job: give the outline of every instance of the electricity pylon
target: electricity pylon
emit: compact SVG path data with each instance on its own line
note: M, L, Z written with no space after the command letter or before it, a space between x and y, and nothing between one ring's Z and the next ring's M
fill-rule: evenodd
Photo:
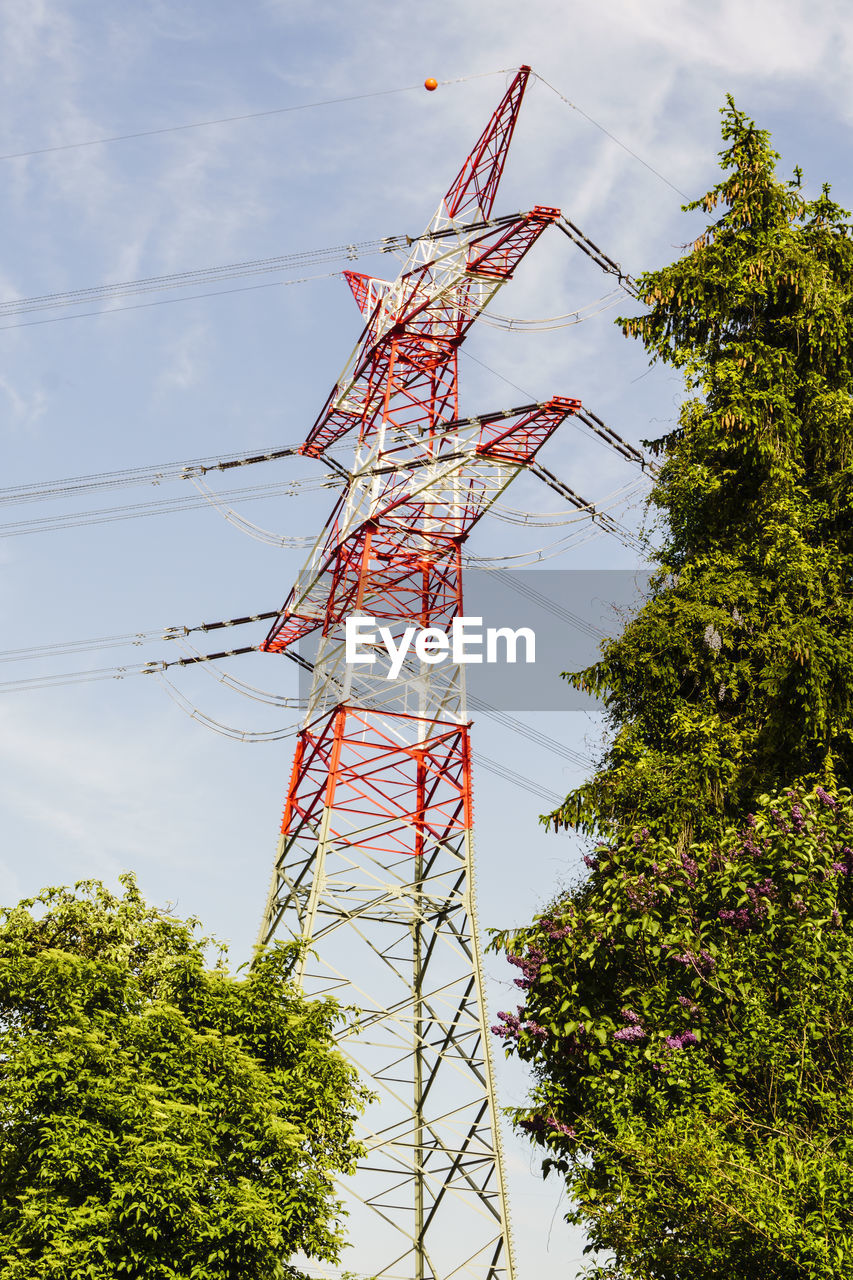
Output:
M298 740L260 944L284 934L310 940L299 977L307 993L331 995L360 1011L340 1042L378 1096L362 1131L368 1154L345 1186L359 1272L408 1280L513 1280L513 1261L474 896L471 760L462 665L451 656L435 660L462 608L462 546L475 523L579 402L561 398L511 411L459 419L457 353L470 327L559 211L548 207L492 220L491 211L530 69L522 66L395 282L345 273L367 321L358 345L300 451L342 469L328 451L350 431L356 438L346 488L262 648L281 652L315 631L320 635L306 719ZM373 646L370 664L346 662L344 620L359 615L375 618L398 644L407 627L432 628L433 649L410 654L393 680L385 647Z

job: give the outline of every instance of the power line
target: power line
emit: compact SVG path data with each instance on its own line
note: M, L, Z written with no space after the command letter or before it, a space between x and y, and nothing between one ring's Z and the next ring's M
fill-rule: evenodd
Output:
M428 231L416 236L403 234L344 245L333 246L270 258L172 273L133 281L116 282L30 297L10 299L0 304L0 318L33 312L100 301L106 302L138 294L232 279L266 272L320 264L344 258L352 262L363 256L402 252L418 241L438 241L458 233L461 227L455 226L446 229ZM125 305L0 325L0 329L34 326L180 302L293 285L338 276L341 272L331 271L237 287ZM491 228L512 222L517 215L506 215L466 224L464 229Z
M33 660L95 651L104 649L137 645L159 640L169 641L182 639L196 632L206 633L246 625L253 622L270 620L279 616L280 610L276 610L188 626L170 626L110 636L58 642L40 646L28 646L0 651L0 662Z
M531 73L564 103L612 140L622 149L636 160L661 181L686 200L691 198L664 175L608 129L562 93L540 74L535 71Z
M189 479L200 489L198 493L86 510L0 523L0 538L25 535L196 510L211 504L230 518L235 515L222 503L236 499L244 503L340 486L347 478L347 472L337 470L332 476L300 478L215 491L200 483L198 478L214 470L223 471L296 455L297 447L289 446L258 452L167 463L15 486L0 491L0 507L92 494L143 484L158 485L166 480ZM645 543L601 508L581 497L553 473L534 461L527 468L573 507L633 550L646 551ZM581 411L588 425L623 456L645 468L651 466L643 456L589 411ZM314 541L310 535L272 535L239 518L239 528L278 546L306 547ZM533 404L501 411L487 417L505 417L535 408ZM483 415L446 424L447 430L483 420ZM508 517L512 523L523 523L524 513L516 512Z
M190 493L150 501L28 519L0 524L0 539L114 522L183 512L208 507L211 501L205 493ZM223 490L216 497L223 500L238 500L243 503L283 496L295 496L297 492L334 487L336 481L324 476L315 479L282 481ZM307 548L315 541L312 535L282 535L276 538L276 545Z
M158 485L164 482L204 474L213 470L224 470L298 454L299 446L290 445L281 447L222 455L216 455L34 482L0 489L0 507L16 505L107 491L145 484Z
M530 472L567 500L576 509L587 512L593 521L599 523L606 532L611 533L631 549L643 552L647 549L642 540L608 514L600 510L578 494L552 472L534 460L527 468Z
M469 694L467 700L470 707L476 711L479 711L503 726L535 743L556 755L562 755L581 767L593 767L594 763L590 758L526 724L517 718L501 711L492 705Z
M581 408L565 420L576 427L581 424L583 428L593 432L604 444L618 452L628 460L640 466L642 470L657 474L660 469L638 449L605 424L599 417L587 408ZM530 399L534 399L533 393L510 379L463 347L462 354L468 359L472 361Z
M250 275L317 265L342 259L353 261L360 256L403 252L419 241L438 242L461 230L492 229L512 222L520 215L503 215L485 221L477 220L450 229L430 230L414 236L404 233L366 240L316 248L199 268L189 269L131 280L116 281L26 297L17 297L0 301L0 316L23 314L38 310L77 305L136 294L217 282ZM510 317L500 318L512 322Z
M207 475L211 471L225 471L299 455L300 445L284 445L241 452L164 462L148 465L46 480L0 488L0 507L103 492L137 485L160 484L164 482ZM628 460L635 462L644 470L655 470L654 464L590 410L582 408L569 418L570 423L578 416L585 427ZM492 415L496 418L526 412L538 407L538 402L520 387L515 387L530 398L530 402L520 407L501 410ZM483 422L483 415L475 415L445 424L446 429ZM336 481L330 477L319 483L332 486L347 477L341 476ZM478 364L499 376L496 372L475 357L469 356ZM297 486L310 486L316 482L295 480Z
M624 272L620 264L612 259L569 219L562 215L554 225L590 258L602 271L617 278L621 288L637 301L639 296L637 283L630 274Z
M341 273L334 271L291 279L271 281L260 284L235 287L230 289L210 291L198 294L190 294L179 297L159 299L150 302L130 304L93 311L77 312L69 315L48 317L36 320L21 321L12 324L0 325L0 330L7 330L19 327L32 327L96 316L110 315L130 310L147 309L163 305L170 305L184 301L231 295L239 293L295 285L319 279L329 279Z
M224 725L197 708L164 674L167 668L211 661L257 651L256 645L218 653L184 658L169 662L151 662L130 666L118 666L77 672L61 673L12 681L0 682L0 693L23 692L114 679L122 679L135 675L156 675L175 702L191 717L221 735L249 743L260 743L277 741L297 731L298 723L275 729L256 731L239 729ZM512 768L481 754L475 754L475 762L500 778L524 789L553 806L560 802L559 796ZM589 759L499 711L482 702L481 709L506 727L511 728L581 765L588 766L592 764ZM282 700L295 707L299 705L298 700Z
M78 305L137 294L191 286L196 284L219 282L245 276L303 268L341 259L351 260L369 254L395 251L406 246L410 239L405 235L393 236L325 247L169 273L133 280L119 281L26 297L11 298L0 302L0 316L27 314L39 310Z
M508 766L502 764L480 753L473 753L472 758L475 768L478 764L503 780L508 781L545 801L549 806L556 807L561 803L562 798Z
M19 152L0 154L0 161L52 154L114 143L284 115L330 106L345 104L420 90L420 83L392 88L239 114L103 137L24 150ZM685 199L690 197L616 135L560 91L537 71L531 74L570 108L607 136L660 180ZM507 68L439 81L440 85L447 86L496 75L507 74Z
M383 96L409 92L421 85L408 85L400 87L282 107L237 115L156 128L56 145L0 155L0 161L48 154L173 133L299 112L326 106L343 104ZM502 71L483 74L502 74ZM455 81L443 81L442 84L449 84Z

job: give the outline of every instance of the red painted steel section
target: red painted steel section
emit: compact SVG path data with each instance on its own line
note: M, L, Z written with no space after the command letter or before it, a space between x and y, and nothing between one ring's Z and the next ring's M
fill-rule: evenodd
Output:
M487 218L491 212L517 118L520 105L531 71L529 66L523 64L448 191L444 200L449 216L455 219L464 214L470 217L478 214Z
M496 228L485 228L471 243L465 276L457 287L447 293L431 289L433 264L427 262L409 274L392 326L377 338L372 318L361 335L354 373L348 387L335 386L300 450L315 458L356 427L362 440L368 437L380 422L390 389L409 400L412 410L434 423L454 414L457 351L480 312L470 303L471 287L477 278L506 280L545 229L560 215L557 209L536 209ZM357 300L367 297L367 278L363 276L354 288ZM443 389L437 394L434 381ZM345 393L346 404L339 403Z
M370 516L345 532L340 525L348 506L345 494L330 518L311 587L294 588L261 648L280 652L317 629L328 635L355 609L400 626L410 623L447 629L462 611L461 547L489 502L489 462L525 466L579 401L558 397L510 415L486 415L464 438L471 466L454 475L449 491L418 484L418 466L451 463L460 457L457 354L489 291L480 282L506 280L560 210L540 207L467 234L465 258L456 258L450 285L437 271L444 249L391 286L358 272L344 272L359 308L369 317L345 384L335 386L301 450L317 458L349 431L357 430L360 443L373 444L376 431L385 432L374 465ZM352 840L378 859L423 855L427 843L443 841L472 823L468 726L454 722L427 721L343 703L301 731L282 828L285 837L316 829L326 809L326 837L340 845ZM522 66L448 192L442 209L450 219L470 222L490 216L530 69Z

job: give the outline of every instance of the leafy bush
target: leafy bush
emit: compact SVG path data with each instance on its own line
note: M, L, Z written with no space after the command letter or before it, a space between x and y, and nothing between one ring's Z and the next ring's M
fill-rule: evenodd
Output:
M95 881L45 892L0 913L0 1274L3 1280L268 1280L297 1275L287 1261L297 1252L335 1262L341 1241L331 1179L334 1170L350 1170L358 1153L352 1125L364 1097L351 1069L334 1048L333 1030L341 1015L333 1001L306 1001L292 985L293 946L269 951L240 979L205 963L206 940L195 935L195 921L184 922L145 905L131 877L124 877L124 895L118 899Z

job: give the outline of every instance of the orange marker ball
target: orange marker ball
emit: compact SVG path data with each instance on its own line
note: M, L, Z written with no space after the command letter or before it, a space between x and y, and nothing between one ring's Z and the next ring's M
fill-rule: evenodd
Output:
M424 81L424 87L429 91L433 91L437 89L438 83L436 79L429 77Z

